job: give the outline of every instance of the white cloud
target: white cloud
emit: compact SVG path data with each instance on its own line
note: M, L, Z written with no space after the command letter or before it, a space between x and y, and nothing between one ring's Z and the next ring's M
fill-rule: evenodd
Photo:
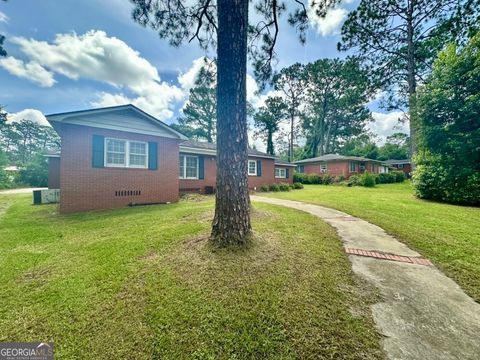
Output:
M7 23L9 19L9 18L5 13L1 12L0 13L0 22L2 22Z
M368 127L374 134L378 136L380 144L384 144L387 136L394 134L392 133L400 132L404 133L409 134L409 127L407 122L398 122L404 115L404 113L400 111L396 111L394 112L386 113L372 112L372 115L375 121L368 124Z
M108 37L106 32L91 30L82 35L78 35L74 33L62 34L57 34L53 43L20 37L12 38L12 42L17 44L22 52L29 58L30 62L24 65L22 60L11 58L9 65L9 72L16 71L15 75L26 78L44 86L52 86L54 81L53 74L60 74L74 80L81 78L104 82L122 91L116 94L105 92L97 94L99 98L91 103L95 106L117 105L121 103L133 103L149 113L163 120L173 115L172 108L175 102L181 101L184 97L183 91L178 87L162 81L156 68L147 60L121 40L114 37ZM31 76L32 71L25 75L29 67L36 67L42 79ZM132 94L128 96L124 95L125 90Z
M25 109L15 113L8 113L7 118L8 122L20 122L23 120L30 120L40 125L46 126L50 126L50 125L45 117L41 111L34 109Z
M309 0L308 16L309 18L310 24L320 35L325 36L334 35L338 34L341 27L343 23L347 17L349 11L343 7L339 6L336 6L327 11L326 16L322 18L317 15L312 5L315 0ZM343 3L351 3L353 0L346 0L348 1L343 1Z
M0 58L0 66L13 75L18 77L27 79L38 84L43 87L50 87L54 85L55 81L53 77L53 73L49 71L42 67L38 62L32 61L26 63L23 61L10 56L6 58Z
M200 57L192 61L192 65L185 73L181 73L178 77L178 81L182 88L187 91L194 87L197 77L202 67L205 66L205 57ZM215 67L215 64L212 64L212 67Z

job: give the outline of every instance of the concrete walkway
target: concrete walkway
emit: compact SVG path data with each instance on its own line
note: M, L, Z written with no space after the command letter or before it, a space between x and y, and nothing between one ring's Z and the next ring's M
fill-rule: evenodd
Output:
M16 189L2 190L0 191L0 195L15 194L20 194L31 193L35 190L40 190L49 189L45 187L41 188L20 188Z
M412 250L377 226L339 211L324 207L300 202L255 196L251 196L251 200L294 208L317 216L335 228L344 243L354 272L376 286L382 294L382 302L372 305L372 313L378 329L383 336L383 347L389 359L420 359L425 360L480 359L480 305L464 293L456 283L431 265L419 265L429 261L422 261L420 254ZM416 262L405 262L405 258L416 260Z

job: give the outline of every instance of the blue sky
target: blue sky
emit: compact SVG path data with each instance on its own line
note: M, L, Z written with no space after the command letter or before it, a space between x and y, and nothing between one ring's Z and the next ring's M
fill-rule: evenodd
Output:
M196 73L201 63L198 59L206 54L194 43L175 48L171 47L152 30L143 28L131 19L132 6L128 0L41 0L12 0L0 3L0 32L7 37L5 47L9 56L0 60L0 81L3 90L0 96L0 103L10 115L12 122L27 117L42 123L45 114L132 102L146 111L169 123L173 122L184 104ZM325 20L313 19L305 47L299 43L295 31L285 23L282 24L277 50L280 68L298 61L305 63L324 57L344 57L345 53L338 53L336 49L339 28L348 11L356 7L356 1L350 0L330 11ZM396 114L382 114L373 102L372 107L377 121L369 127L382 137L393 132L396 121ZM265 97L253 94L256 87L255 81L249 77L249 99L259 105Z

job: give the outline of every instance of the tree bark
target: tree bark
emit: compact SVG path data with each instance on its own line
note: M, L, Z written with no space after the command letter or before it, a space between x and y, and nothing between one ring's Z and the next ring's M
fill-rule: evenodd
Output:
M410 154L412 158L417 150L416 142L417 122L416 99L416 83L415 52L415 46L413 38L414 36L414 26L413 24L414 20L415 0L411 0L408 2L407 23L407 71L408 93L410 133Z
M218 246L243 245L247 243L251 235L250 212L250 202L248 188L247 166L248 160L247 149L248 145L246 111L246 76L247 52L248 0L218 0L217 63L217 157L216 204L211 236L211 241Z

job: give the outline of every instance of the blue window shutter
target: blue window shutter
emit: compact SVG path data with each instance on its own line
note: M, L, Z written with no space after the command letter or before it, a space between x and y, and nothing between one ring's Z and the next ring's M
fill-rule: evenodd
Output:
M148 169L151 170L157 170L158 166L158 162L157 157L158 157L157 152L157 143L155 142L149 142L148 145Z
M98 135L93 135L92 144L92 167L97 168L103 168L104 166L104 152L105 140L104 136Z
M262 176L262 165L261 167L262 163L261 160L257 160L257 176Z
M199 173L198 175L199 179L204 179L204 156L200 156L202 155L198 156L198 165Z
M289 170L290 169L286 168L286 176L287 180L289 177Z

